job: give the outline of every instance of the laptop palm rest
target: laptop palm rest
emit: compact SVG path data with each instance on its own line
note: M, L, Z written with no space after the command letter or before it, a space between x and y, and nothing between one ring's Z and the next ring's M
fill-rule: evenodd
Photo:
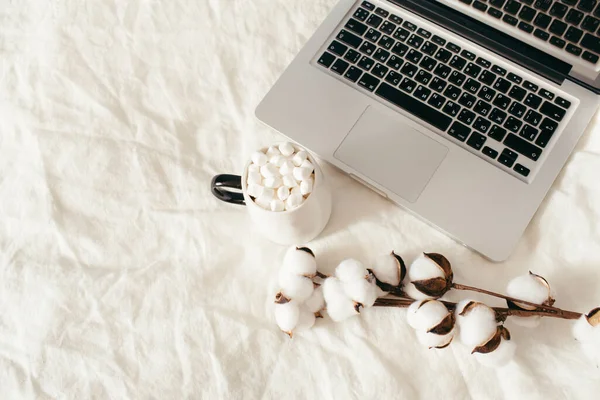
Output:
M412 127L408 121L401 116L392 116L370 107L363 114L351 130L335 153L334 157L374 182L412 203L416 202L425 187L445 157L448 151L447 147L435 141Z

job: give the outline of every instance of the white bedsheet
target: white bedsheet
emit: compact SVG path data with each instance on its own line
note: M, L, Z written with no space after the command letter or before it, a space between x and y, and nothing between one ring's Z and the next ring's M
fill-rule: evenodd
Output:
M249 399L274 398L297 399L597 399L600 392L600 370L579 349L565 321L545 321L533 331L507 324L519 346L515 363L501 370L484 369L458 345L441 352L420 347L401 310L373 309L340 325L321 320L314 330L290 340L278 331L271 314L278 264L285 249L255 236L243 208L219 203L210 195L209 180L215 173L239 172L252 150L282 138L253 117L256 105L337 0L47 0L0 0L0 398L130 399ZM557 290L558 305L584 312L600 304L600 131L592 124L508 263L489 263L328 166L324 169L335 189L333 217L322 236L311 244L324 271L329 273L342 258L351 256L367 261L394 248L409 260L422 251L440 251L454 263L457 281L502 291L509 279L530 269L547 277Z

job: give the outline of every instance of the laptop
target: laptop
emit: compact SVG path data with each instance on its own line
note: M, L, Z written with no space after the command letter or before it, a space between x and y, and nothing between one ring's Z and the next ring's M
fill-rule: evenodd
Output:
M600 90L600 2L593 0L438 0L341 0L257 107L256 114L259 119L386 198L412 212L451 237L493 261L507 260L597 109Z

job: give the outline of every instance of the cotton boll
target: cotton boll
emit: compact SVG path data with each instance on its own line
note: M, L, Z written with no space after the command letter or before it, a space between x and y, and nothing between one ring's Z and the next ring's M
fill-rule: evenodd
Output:
M406 294L410 297L416 300L420 300L431 299L435 298L433 296L429 296L421 292L415 287L413 283L408 282L403 285L403 289Z
M456 322L459 327L459 340L467 346L473 348L484 344L497 332L497 325L496 316L494 310L483 304L479 303L477 305L470 307L464 315L460 315L471 302L470 300L465 300L458 303L456 310Z
M514 357L516 348L516 344L510 340L502 340L498 348L492 352L484 354L482 353L474 353L475 358L484 366L496 368L506 366Z
M409 269L408 274L410 281L416 281L425 280L438 277L445 278L445 275L442 269L432 260L424 255L421 255L412 263Z
M355 307L354 301L346 295L343 287L343 283L336 277L331 277L324 280L322 285L324 298L325 300L327 313L334 321L338 322L359 314L356 310Z
M264 190L264 186L257 184L249 184L247 187L247 194L252 197L257 198L261 196Z
M292 160L293 164L297 167L301 166L303 162L307 159L308 155L307 151L301 150L294 155Z
M293 175L296 180L298 181L302 181L307 179L312 175L312 171L308 168L300 167L295 167L293 171Z
M455 331L453 330L449 333L445 335L440 335L422 330L417 330L416 332L419 342L429 348L441 348L446 346L450 344L454 337Z
M522 300L537 304L541 304L548 300L551 294L549 286L539 277L530 273L530 274L517 277L510 281L507 287L507 294L511 297L515 297ZM533 306L526 306L522 308L533 309Z
M279 146L279 149L282 155L287 157L292 155L295 151L295 149L293 145L291 143L287 142L282 144Z
M279 171L282 176L288 175L293 173L294 165L291 161L287 160L285 160L280 167Z
M272 199L270 205L270 210L274 212L282 212L285 210L285 206L284 202L278 199Z
M449 312L444 304L438 301L432 300L422 301L412 303L408 310L407 319L409 325L415 329L425 331L425 332L439 324L449 313Z
M347 296L351 298L354 301L361 304L364 308L372 307L377 298L377 286L363 278L349 281L343 281L344 290Z
M315 257L310 253L301 248L291 247L286 253L283 259L282 265L283 265L282 271L283 270L294 275L309 277L315 277L317 270L317 265Z
M357 260L353 259L347 259L343 261L336 267L335 274L338 279L343 282L350 282L356 280L364 280L368 273L366 269L362 263Z
M299 316L297 324L294 330L296 332L300 332L308 330L314 326L316 318L313 312L309 311L305 306L301 306L299 311Z
M309 179L309 180L302 181L300 185L300 190L302 195L309 195L313 190L313 181Z
M289 188L293 188L298 186L298 184L295 178L290 174L291 175L287 175L283 176L283 183L285 187Z
M354 304L352 300L346 297L346 301L329 304L328 302L326 310L331 319L336 322L340 322L357 315L360 313L355 309Z
M290 194L290 190L286 187L284 186L282 186L278 188L277 192L277 196L280 200L284 201L288 198Z
M310 297L314 290L314 286L312 280L308 278L288 273L280 273L279 278L279 283L283 293L288 297L300 303L302 303Z
M263 183L265 187L273 189L276 189L282 186L282 178L278 176L274 177L268 178L265 178Z
M267 151L266 154L269 158L276 155L281 155L281 153L277 147L275 146L270 146Z
M313 290L313 294L306 300L304 304L307 309L313 313L319 312L325 308L325 301L323 293L323 287L319 287Z
M585 355L593 362L600 365L600 326L592 326L588 321L585 315L584 315L573 324L573 331L574 337L579 341Z
M397 286L400 284L401 276L401 269L399 266L399 262L396 258L393 253L387 255L381 256L376 259L373 266L373 272L379 281L386 283L392 286Z
M254 153L253 153L251 157L252 162L258 166L261 167L268 163L268 157L262 152L258 151Z
M276 322L280 329L284 332L291 334L291 333L298 323L300 315L300 311L299 307L297 303L293 301L282 304L275 304L275 316Z

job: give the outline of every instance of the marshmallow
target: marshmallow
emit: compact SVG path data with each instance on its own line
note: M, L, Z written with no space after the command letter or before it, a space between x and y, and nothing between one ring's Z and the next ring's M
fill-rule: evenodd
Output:
M281 155L273 155L269 160L270 163L276 165L277 167L281 167L286 160L286 158Z
M286 210L291 210L296 208L301 205L303 201L303 197L301 195L295 194L291 194L286 201Z
M281 154L287 157L292 155L293 154L295 150L293 145L291 143L287 142L282 144L279 147Z
M252 162L257 165L260 167L264 166L268 162L268 158L267 157L263 152L258 151L254 153L253 153L251 157Z
M307 159L308 155L308 153L304 150L302 150L300 151L294 155L292 160L294 165L297 167L301 166L303 162Z
M260 173L260 167L256 164L253 163L248 166L248 173L257 172L255 173Z
M284 161L280 167L280 174L284 176L287 175L288 175L293 173L294 165L291 161L287 160L284 160Z
M278 148L274 146L270 146L267 151L266 154L269 158L276 155L280 155L281 153Z
M264 189L264 187L258 184L249 184L247 187L247 194L252 197L257 198L263 193Z
M249 172L247 181L248 185L255 184L261 185L262 183L262 177L260 173L258 172Z
M297 186L298 185L296 179L291 175L286 175L284 176L283 177L283 184L288 188L292 188Z
M278 176L275 177L267 178L264 180L264 186L268 188L276 189L280 187L282 184L282 178Z
M260 171L261 175L266 178L270 178L275 177L280 175L279 170L279 169L276 165L268 163L268 164L261 166Z
M301 165L302 168L306 168L310 170L311 174L314 170L314 165L308 160L304 160Z
M301 194L303 195L307 195L311 193L313 190L313 181L312 179L309 179L302 181L300 185Z
M273 191L274 190L265 188L262 194L257 198L255 202L262 208L268 210L270 209L271 202L273 199Z
M308 168L302 167L295 167L293 171L293 175L296 180L298 181L302 181L307 179L311 176L312 172L312 170ZM261 171L262 173L262 169L261 167Z
M302 196L301 190L300 186L297 186L293 188L292 187L290 195Z
M277 192L277 196L280 200L285 201L290 196L290 192L289 188L285 187L286 186L282 186L278 188Z
M270 204L270 210L274 212L280 212L284 211L285 207L285 206L284 202L278 199L273 199Z

